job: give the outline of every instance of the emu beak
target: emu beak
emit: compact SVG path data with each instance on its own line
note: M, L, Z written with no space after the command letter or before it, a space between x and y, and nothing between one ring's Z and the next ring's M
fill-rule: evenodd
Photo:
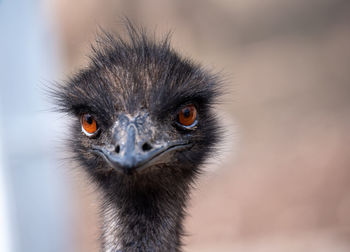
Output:
M118 171L130 175L137 171L140 172L146 168L157 164L164 163L167 159L166 154L176 150L180 150L191 146L190 142L178 141L159 141L155 144L151 144L148 138L147 134L141 135L140 132L146 132L139 128L144 125L138 125L132 122L128 122L124 127L118 127L114 134L114 140L112 145L98 146L92 146L93 151L103 157L109 165Z

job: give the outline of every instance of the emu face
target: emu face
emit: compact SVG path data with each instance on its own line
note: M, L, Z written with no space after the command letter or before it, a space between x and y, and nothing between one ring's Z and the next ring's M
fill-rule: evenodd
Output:
M131 31L129 43L108 35L103 40L101 48L95 49L90 66L62 85L54 92L61 109L75 117L72 134L70 138L70 145L77 159L90 174L100 179L104 177L120 177L131 178L160 171L167 176L171 176L177 172L184 174L192 174L198 172L198 166L213 149L218 137L218 128L215 117L211 111L211 106L218 93L218 85L215 76L208 74L197 65L177 55L169 46L168 40L157 43L149 40L145 34Z

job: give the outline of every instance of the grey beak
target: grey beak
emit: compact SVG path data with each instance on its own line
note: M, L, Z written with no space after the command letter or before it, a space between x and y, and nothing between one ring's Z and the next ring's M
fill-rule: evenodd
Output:
M136 171L140 171L150 166L164 162L165 154L175 150L179 150L190 146L189 142L167 141L158 141L155 143L151 143L147 134L142 135L138 132L148 132L137 127L142 127L145 125L136 125L135 123L128 120L128 123L121 125L115 132L113 138L112 145L104 146L93 146L93 151L97 153L105 159L109 165L119 171L129 175L134 173Z

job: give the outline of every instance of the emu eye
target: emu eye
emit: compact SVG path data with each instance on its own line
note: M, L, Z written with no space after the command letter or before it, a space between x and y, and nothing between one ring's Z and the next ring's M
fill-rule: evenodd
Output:
M89 114L84 114L81 116L81 120L82 130L83 131L85 135L89 136L89 137L94 135L98 130L98 128L96 120Z
M185 128L190 128L196 125L197 121L197 111L194 105L189 105L181 109L178 115L178 121L180 125L187 127Z

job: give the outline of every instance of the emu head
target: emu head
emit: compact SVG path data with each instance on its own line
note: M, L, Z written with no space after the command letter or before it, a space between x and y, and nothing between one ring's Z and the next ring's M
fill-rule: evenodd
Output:
M69 139L72 152L83 168L103 187L126 183L139 184L160 184L164 181L192 180L199 171L199 166L214 150L219 130L212 106L218 94L218 83L217 78L189 60L181 57L170 48L168 38L158 43L149 39L145 33L129 27L129 41L105 35L91 58L91 64L65 83L58 86L54 94L61 110L74 116L74 121Z

